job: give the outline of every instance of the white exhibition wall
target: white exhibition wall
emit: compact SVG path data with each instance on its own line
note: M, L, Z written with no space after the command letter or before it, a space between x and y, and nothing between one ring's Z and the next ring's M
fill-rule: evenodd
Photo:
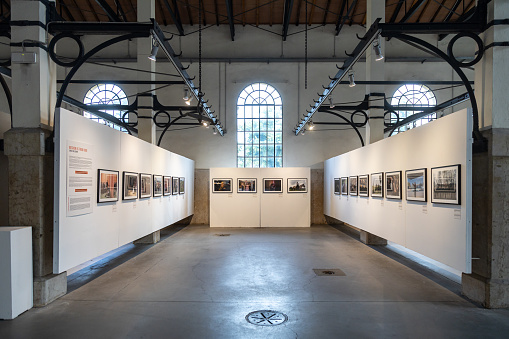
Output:
M338 156L325 161L324 178L324 214L408 248L467 274L471 272L471 206L472 116L471 111L465 109L419 127ZM353 176L392 171L402 171L402 200L387 199L384 192L384 198L364 197L334 194L334 178ZM460 185L461 205L432 204L430 199L431 191L431 168L460 164L461 181ZM404 179L406 170L427 168L427 202L406 201Z
M66 110L61 109L56 111L55 136L55 189L54 232L54 273L59 273L174 223L194 214L194 161L163 149L137 138L110 128ZM69 141L83 143L90 145L92 161L93 182L92 186L94 199L91 213L74 216L67 216L66 204L67 200L67 165L66 146ZM122 200L122 171L179 177L185 177L185 193L182 194L131 200ZM98 169L105 169L119 172L119 201L104 203L97 203L97 177Z
M310 182L311 184L310 168L287 168L210 168L210 227L310 227L311 215L310 211L311 193ZM263 193L263 178L279 178L283 180L283 193ZM212 193L212 179L233 179L232 193ZM257 193L238 193L238 178L257 178ZM289 178L307 178L307 193L289 193L287 187Z

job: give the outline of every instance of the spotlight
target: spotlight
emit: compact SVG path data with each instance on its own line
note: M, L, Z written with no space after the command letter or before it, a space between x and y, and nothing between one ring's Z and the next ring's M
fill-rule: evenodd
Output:
M192 97L188 97L188 98L189 99L185 100L185 104L189 106L190 104L191 106Z
M308 124L310 130L313 130L314 128L315 127L313 122L312 121L311 119Z
M213 134L216 135L217 135L217 131L216 128L213 128Z
M202 124L204 127L209 128L209 125L207 121L203 121Z
M188 101L189 99L189 90L186 88L184 88L184 94L183 99L184 101Z
M375 60L378 61L383 59L385 57L382 54L382 53L379 41L377 40L376 39L373 43L373 47L375 54Z
M335 107L335 106L332 100L333 100L332 97L329 97L329 106L331 109Z
M159 47L158 43L154 41L153 40L152 45L151 53L148 57L150 60L155 61L156 61L156 57Z
M350 70L348 74L349 82L349 87L353 87L356 86L354 77L354 73L353 70Z
M306 129L302 129L302 130L301 134L304 135L305 135L305 133Z

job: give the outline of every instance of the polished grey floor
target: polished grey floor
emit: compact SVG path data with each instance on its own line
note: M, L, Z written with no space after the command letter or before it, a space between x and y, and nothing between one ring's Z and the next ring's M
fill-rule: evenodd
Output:
M0 321L0 338L372 338L509 338L509 310L485 310L463 299L457 292L457 286L438 277L413 270L402 262L386 255L329 226L318 226L302 229L221 229L198 226L188 226L169 235L159 244L148 246L137 245L133 250L136 255L113 265L107 260L70 276L71 292L47 307L30 310L12 321ZM286 323L271 327L251 325L244 318L250 312L262 309L281 311L289 316ZM317 276L312 269L341 269L346 276ZM97 278L94 271L101 271Z

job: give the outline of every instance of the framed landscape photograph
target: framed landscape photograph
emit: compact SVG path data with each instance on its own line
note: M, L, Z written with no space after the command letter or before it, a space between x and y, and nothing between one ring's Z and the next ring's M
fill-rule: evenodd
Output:
M184 194L185 192L185 179L184 177L180 177L179 184L179 194Z
M383 197L383 174L384 173L380 172L379 173L375 173L371 174L371 196L374 197Z
M349 194L353 196L357 196L358 194L358 177L356 176L350 176L349 179Z
M172 194L171 190L172 184L172 177L170 176L164 176L163 179L163 195L165 196L170 195Z
M172 194L175 195L179 194L179 178L177 177L172 177Z
M263 190L264 193L281 193L283 192L283 188L282 179L278 178L264 178L263 181L264 185Z
M232 185L233 179L225 178L219 178L217 179L212 179L212 192L215 193L232 193L233 191Z
M155 197L159 197L163 195L163 176L161 175L153 175L153 196Z
M405 172L406 200L411 201L427 202L427 185L426 168L422 169L408 170Z
M133 200L138 198L138 186L139 188L138 179L139 177L138 173L130 172L125 172L124 170L123 175L123 200Z
M98 172L98 203L118 201L119 196L118 187L119 171L113 171L109 170L99 169Z
M341 193L341 179L339 178L334 178L334 194L336 195L340 195Z
M288 178L287 181L287 192L290 193L307 193L308 189L307 178Z
M460 205L461 203L460 186L460 165L448 166L431 168L431 180L432 184L431 199L431 203L436 203Z
M362 175L358 176L358 195L361 196L365 197L369 197L369 176L367 175Z
M341 177L341 194L344 195L348 195L348 177Z
M152 176L151 174L147 174L141 173L140 176L140 198L147 198L152 196Z
M393 172L386 172L385 175L386 197L389 199L401 199L401 171L395 171Z
M257 183L257 179L255 178L239 178L238 181L238 193L256 193L257 191L257 187L256 189Z

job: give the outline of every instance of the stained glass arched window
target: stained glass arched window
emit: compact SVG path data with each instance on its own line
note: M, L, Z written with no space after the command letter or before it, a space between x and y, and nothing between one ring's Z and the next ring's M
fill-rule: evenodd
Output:
M280 94L273 86L263 83L254 83L244 88L240 94L237 101L237 167L283 167L283 146L282 125L283 121L282 116L282 100Z
M124 91L119 86L112 84L96 84L86 94L83 102L88 105L104 104L105 105L129 105L128 100ZM84 112L84 116L90 119L109 126L120 131L126 131L123 127L119 126L94 115L88 112ZM121 120L124 111L118 110L101 110L101 111L112 115Z
M415 84L406 84L397 89L392 98L391 103L394 107L400 106L413 107L431 107L436 106L436 98L432 90L427 87L427 86ZM436 113L432 113L409 124L402 126L395 130L393 134L405 131L412 128L420 126L436 119ZM413 114L419 113L419 111L398 111L400 121ZM392 118L392 123L397 122L396 118Z

